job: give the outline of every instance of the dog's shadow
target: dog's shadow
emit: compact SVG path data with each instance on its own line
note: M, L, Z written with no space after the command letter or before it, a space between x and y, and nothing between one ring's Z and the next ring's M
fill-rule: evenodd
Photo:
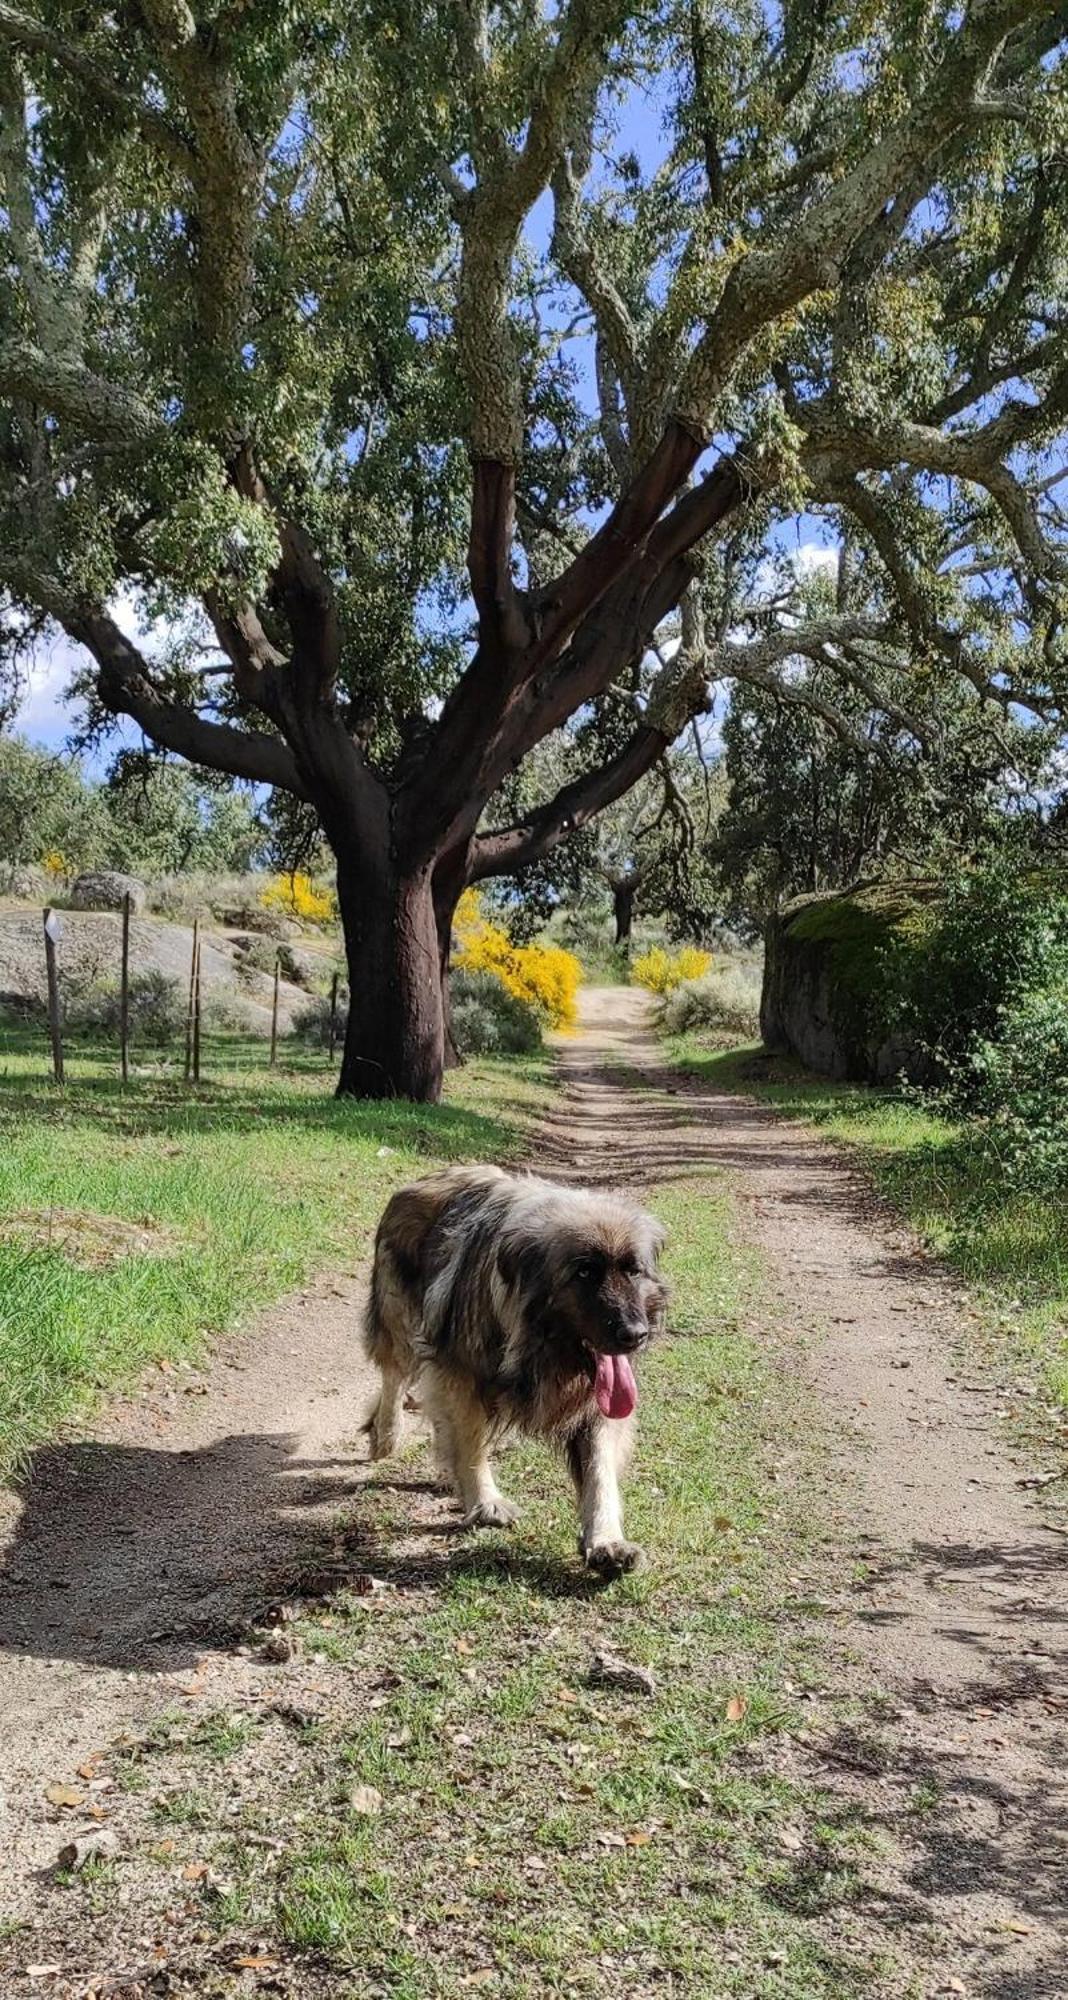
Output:
M364 1588L367 1576L399 1587L447 1589L459 1579L519 1579L544 1598L595 1596L605 1585L600 1577L582 1570L577 1552L570 1561L517 1544L506 1530L467 1530L441 1485L416 1458L370 1466L362 1456L308 1460L290 1436L234 1435L195 1452L81 1441L44 1447L34 1454L15 1488L18 1510L0 1558L0 1655L77 1662L152 1674L188 1666L212 1649L230 1650L278 1599ZM383 1518L392 1496L405 1504L403 1520Z

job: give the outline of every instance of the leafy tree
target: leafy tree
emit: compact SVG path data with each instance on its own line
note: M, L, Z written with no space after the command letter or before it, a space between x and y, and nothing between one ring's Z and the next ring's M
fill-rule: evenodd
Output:
M95 788L87 783L78 763L52 754L16 736L0 736L0 861L21 865L38 863L48 853L62 854L74 867L90 866L106 857L109 823Z
M724 727L722 775L726 788L725 806L703 853L727 915L746 929L757 930L782 902L794 895L848 886L869 875L926 875L969 855L1037 853L1052 843L1050 803L1055 779L1049 765L1050 733L1036 726L990 726L983 714L943 712L937 719L938 740L932 755L856 690L843 707L852 735L829 735L817 711L792 697L807 694L820 702L835 698L834 678L818 662L798 661L787 702L775 690L736 685Z
M7 516L0 567L15 619L50 617L86 650L94 715L130 714L154 742L204 767L280 788L310 805L335 854L353 992L340 1089L434 1097L445 1047L440 969L461 887L542 859L655 767L719 678L771 689L848 741L850 689L923 742L932 686L948 681L974 706L1056 714L1063 694L1065 554L1055 449L1066 411L1062 7L1033 0L971 0L968 6L687 0L570 0L558 10L295 1L137 0L116 15L52 0L44 17L1 5L5 288L0 304L0 491ZM635 701L623 742L516 818L487 816L487 804L539 743L614 688ZM783 530L802 510L826 516L851 553L833 606L809 619L769 577ZM188 643L153 665L108 611L117 586L189 621ZM625 129L642 95L662 106L661 145L644 166ZM831 695L791 678L798 656L828 668Z
M101 798L108 817L107 858L114 866L155 874L175 874L193 870L209 872L245 872L266 846L251 798L224 780L212 782L197 776L189 767L137 752L122 752L114 764Z

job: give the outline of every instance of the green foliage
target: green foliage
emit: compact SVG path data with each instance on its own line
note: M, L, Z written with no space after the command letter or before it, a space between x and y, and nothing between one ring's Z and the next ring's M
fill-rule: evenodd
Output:
M118 757L98 797L107 817L107 863L132 872L151 875L239 872L250 869L263 851L263 835L251 796L228 781L198 775L189 766L140 752L123 751Z
M78 760L48 752L17 736L0 738L0 863L36 864L52 851L63 855L71 874L102 865L145 876L248 870L263 848L263 835L251 796L226 779L197 774L189 767L145 752L120 751L105 783L87 781Z
M459 968L452 973L450 985L452 1034L457 1048L462 1055L531 1053L542 1044L541 1022L535 1009L517 994L508 990L495 975L487 971L469 971Z
M955 875L941 891L928 934L903 986L901 1014L908 1027L926 1044L940 1068L952 1070L965 1091L968 1054L973 1044L997 1037L1003 1011L1025 996L1054 991L1064 979L1068 950L1068 905L1063 878L1056 874L1025 873L1001 862L979 870Z
M182 1034L186 1018L186 997L182 981L156 968L131 972L128 997L130 1041L147 1045L168 1046ZM121 997L117 982L107 982L92 986L68 1005L66 1011L67 1026L74 1031L113 1039L119 1032L121 1013Z
M663 1027L668 1034L699 1033L711 1038L735 1042L755 1039L759 1031L760 981L758 967L720 959L702 978L682 982L666 996L661 1015Z
M18 737L0 736L0 863L37 864L49 851L60 851L80 869L109 861L109 815L97 789L86 782L78 763L41 750Z
M1007 727L1003 733L1003 767L992 769L990 727L969 693L932 683L927 669L918 672L914 698L933 734L924 746L855 690L843 691L829 669L796 662L791 687L825 701L850 724L867 749L833 735L817 715L741 681L733 689L724 729L725 806L706 845L707 861L727 915L750 933L758 932L771 912L795 896L848 887L866 876L914 878L997 843L1021 852L1043 837L1042 814L1034 807L1008 818L1006 784L1014 768L1041 790L1038 773L1051 742L1046 730ZM899 703L905 699L899 676L894 692Z
M993 1035L977 1039L968 1052L967 1093L973 1113L984 1120L983 1141L1015 1186L1042 1194L1068 1188L1068 1124L1064 1115L1068 1096L1068 948L1063 942L1055 969L1057 984L1024 991L999 1009Z

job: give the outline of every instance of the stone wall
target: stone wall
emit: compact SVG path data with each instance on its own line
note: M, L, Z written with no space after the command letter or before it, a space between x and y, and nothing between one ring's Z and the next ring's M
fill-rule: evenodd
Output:
M793 1054L814 1071L838 1080L883 1082L903 1073L914 1081L925 1081L928 1066L920 1049L890 1023L892 995L900 989L900 959L921 946L938 886L930 882L862 884L848 891L795 899L768 924L761 1008L761 1032L767 1048Z

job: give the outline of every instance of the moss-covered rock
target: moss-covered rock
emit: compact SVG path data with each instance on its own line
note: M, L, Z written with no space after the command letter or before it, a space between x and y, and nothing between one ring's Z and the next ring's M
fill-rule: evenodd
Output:
M899 998L910 982L912 967L930 932L940 889L935 882L864 883L849 891L797 898L773 918L768 926L760 1028L768 1048L790 1051L816 1072L843 1080L882 1081L902 1073L921 1081L928 1071L925 1056L899 1025Z

